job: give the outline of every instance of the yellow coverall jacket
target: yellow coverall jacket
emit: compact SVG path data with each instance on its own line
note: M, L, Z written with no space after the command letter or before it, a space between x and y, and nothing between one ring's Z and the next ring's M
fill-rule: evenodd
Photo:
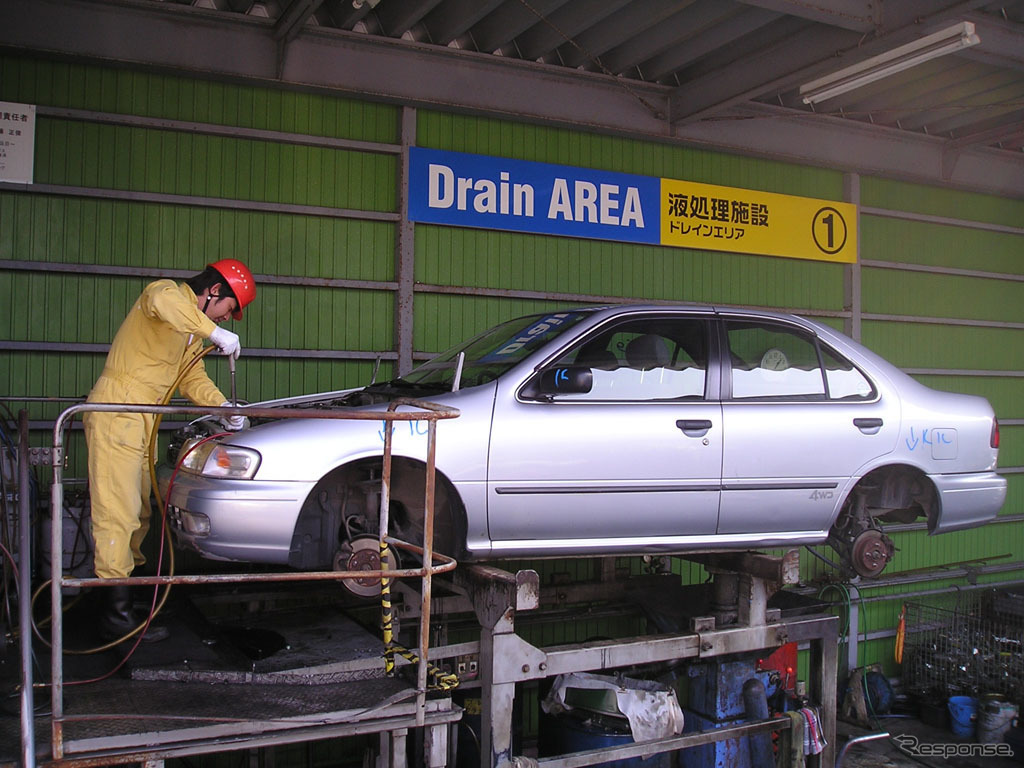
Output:
M182 370L200 352L204 341L217 325L198 308L196 295L189 286L164 279L148 284L123 322L112 343L102 373L88 396L89 403L134 403L152 405L161 403ZM83 418L87 442L92 524L95 547L95 574L102 578L128 577L135 566L146 562L140 547L149 527L150 507L150 485L148 447L154 414L86 412ZM180 384L180 392L198 406L219 406L227 400L206 374L202 360L191 369Z

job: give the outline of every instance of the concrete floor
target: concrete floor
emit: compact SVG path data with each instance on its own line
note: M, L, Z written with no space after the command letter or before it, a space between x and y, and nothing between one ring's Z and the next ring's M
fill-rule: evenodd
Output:
M838 730L837 764L845 768L937 768L1021 768L1024 764L1024 750L1018 750L1019 759L984 753L983 750L995 750L997 745L982 745L957 738L948 730L931 726L912 718L884 718L879 721L879 730L890 732L890 738L852 745L840 763L838 759L843 745L848 737L878 732L839 723ZM1006 744L999 745L1000 751L1012 751Z

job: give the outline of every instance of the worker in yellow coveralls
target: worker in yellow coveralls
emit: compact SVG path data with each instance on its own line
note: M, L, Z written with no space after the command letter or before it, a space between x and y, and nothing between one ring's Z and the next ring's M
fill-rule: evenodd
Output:
M206 338L222 352L237 359L241 349L238 335L217 325L232 317L240 321L243 308L255 298L256 288L252 273L240 260L224 259L208 265L205 270L180 284L164 278L148 284L132 307L113 340L105 365L87 400L93 403L128 403L153 405L162 403L184 368L200 353ZM138 413L86 412L83 418L87 443L95 574L100 578L125 578L146 561L140 548L150 524L150 484L148 446L155 415ZM126 635L147 619L144 613L134 610L128 585L101 587L102 607L98 631L105 640L116 640ZM227 406L225 395L211 381L200 360L179 383L180 392L198 406ZM150 626L145 634L148 641L164 639L168 634L166 627ZM245 422L241 415L223 418L226 429L240 430Z

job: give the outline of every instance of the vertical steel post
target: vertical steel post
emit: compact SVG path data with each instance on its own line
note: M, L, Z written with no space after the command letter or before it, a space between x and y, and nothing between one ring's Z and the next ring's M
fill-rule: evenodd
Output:
M810 692L812 700L817 701L820 707L820 721L827 744L824 749L817 757L819 768L831 768L835 763L837 701L838 619L830 616L830 620L819 620L817 624L817 634L810 639L810 667L811 679Z
M29 489L29 453L28 436L29 428L27 411L22 409L19 413L18 487L19 499L19 558L18 562L19 580L19 619L22 672L21 709L21 729L22 765L26 768L35 768L35 747L33 715L34 711L32 665L31 596L31 495Z
M63 550L62 525L52 520L51 527L50 587L51 603L51 700L52 757L58 760L64 757L63 724L63 614L61 609L62 599L62 556ZM65 419L76 408L72 406L61 414L55 423L53 433L51 508L51 515L61 515L64 506L63 481L63 434Z
M859 661L859 636L860 632L859 625L861 621L859 606L860 594L856 586L850 584L848 588L850 592L850 597L848 613L849 619L847 623L847 655L843 677L847 676L860 666Z
M480 637L481 716L480 751L481 768L498 768L509 763L512 758L512 739L515 691L515 682L495 682L495 672L502 658L512 658L514 654L507 641L514 631L513 620L514 610L508 610L493 626L483 626Z
M381 571L388 570L390 556L386 539L388 535L391 474L392 429L392 422L386 418L383 422L384 436L384 451L382 459L382 479L379 520L379 549L381 556ZM390 597L390 579L382 574L381 583L382 611L382 629L384 648L385 673L391 676L394 672L394 659L393 616Z
M424 569L422 580L419 659L417 681L417 725L422 726L424 722L430 624L431 580L433 553L436 440L436 420L429 420L428 425L427 460L425 483L425 501L423 551L422 562Z
M857 205L857 212L853 226L857 236L856 262L844 266L844 309L850 312L850 316L844 321L844 332L859 343L861 339L862 309L861 282L862 278L861 271L860 202L860 175L855 173L844 174L844 200Z
M397 356L396 371L399 376L409 372L413 366L414 276L415 258L414 225L408 218L409 147L414 145L416 140L416 122L417 112L415 108L406 106L401 109L400 135L401 151L398 164L397 193L399 212L395 250L395 278L397 285L394 302L395 322L395 340Z

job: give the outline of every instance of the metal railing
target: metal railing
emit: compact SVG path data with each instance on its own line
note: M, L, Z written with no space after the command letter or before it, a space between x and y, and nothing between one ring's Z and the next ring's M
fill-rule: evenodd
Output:
M257 407L210 407L122 404L82 403L64 409L53 426L51 515L59 515L64 506L64 433L69 419L81 412L124 412L166 415L209 414L216 416L242 415L252 418L288 418L385 421L386 427L382 456L381 505L379 538L382 551L386 544L421 555L422 567L389 569L385 560L379 570L144 576L119 579L65 578L62 572L63 528L57 520L51 523L51 661L52 755L54 760L64 759L63 652L62 596L64 587L111 586L121 584L159 585L291 581L317 581L380 578L384 586L392 579L421 578L416 723L423 726L426 706L431 589L432 575L453 570L457 564L453 558L433 552L433 533L437 420L458 417L459 410L426 401L402 398L392 401L385 412L348 409L302 409ZM390 423L396 421L427 421L427 429L424 531L422 547L389 536L387 508L390 498L392 442ZM22 764L29 768L35 765L34 746L30 614L30 548L23 544L20 554L21 587L22 697ZM22 476L26 474L29 463L27 443L28 423L24 417L19 425L22 448L19 457ZM20 508L22 539L27 538L31 516L27 493L23 493ZM385 656L392 650L385 646ZM399 412L402 407L413 409Z

